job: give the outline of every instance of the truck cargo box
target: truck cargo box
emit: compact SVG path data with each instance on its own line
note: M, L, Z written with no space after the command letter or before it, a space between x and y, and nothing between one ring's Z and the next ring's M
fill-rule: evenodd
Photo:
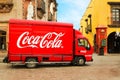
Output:
M56 55L67 55L72 56L73 52L73 26L72 24L51 22L38 21L28 20L19 20L11 19L9 23L9 52L10 58L14 57L16 55L18 57L18 61L20 59L21 55L40 55L38 56L43 55L51 56Z

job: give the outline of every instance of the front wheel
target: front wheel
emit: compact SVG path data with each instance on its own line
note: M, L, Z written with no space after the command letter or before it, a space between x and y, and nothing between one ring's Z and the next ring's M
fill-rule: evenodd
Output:
M78 57L77 60L77 65L81 65L81 66L85 65L85 59L82 57Z
M35 58L28 58L26 61L26 67L29 68L35 68L36 67L38 62L37 61Z

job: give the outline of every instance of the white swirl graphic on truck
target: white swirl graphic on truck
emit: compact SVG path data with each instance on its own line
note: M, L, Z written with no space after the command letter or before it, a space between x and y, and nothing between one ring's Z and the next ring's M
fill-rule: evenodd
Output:
M43 36L38 35L36 36L32 35L31 36L29 32L23 32L19 37L17 41L17 47L20 48L25 48L29 47L36 48L63 48L62 44L62 40L60 39L63 35L64 37L64 33L60 32L61 33L51 32L47 33Z

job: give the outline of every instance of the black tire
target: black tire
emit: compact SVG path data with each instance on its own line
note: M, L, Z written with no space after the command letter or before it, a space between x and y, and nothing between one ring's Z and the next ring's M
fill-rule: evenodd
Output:
M77 57L77 65L83 66L84 64L85 66L85 62L86 62L84 58L85 57Z
M26 61L26 67L29 68L33 68L37 67L37 62L36 58L28 58Z

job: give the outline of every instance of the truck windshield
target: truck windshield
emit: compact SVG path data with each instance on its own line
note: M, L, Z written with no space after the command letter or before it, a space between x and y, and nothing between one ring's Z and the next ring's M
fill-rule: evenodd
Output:
M78 39L78 46L82 46L88 49L90 49L90 46L87 40L85 39Z

